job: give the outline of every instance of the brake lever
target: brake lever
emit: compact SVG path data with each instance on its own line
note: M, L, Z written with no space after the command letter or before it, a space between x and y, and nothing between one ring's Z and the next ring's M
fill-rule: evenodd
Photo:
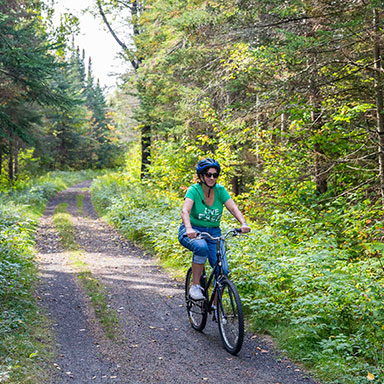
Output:
M233 237L234 236L242 235L241 236L249 237L246 233L242 233L241 228L235 228L233 233Z

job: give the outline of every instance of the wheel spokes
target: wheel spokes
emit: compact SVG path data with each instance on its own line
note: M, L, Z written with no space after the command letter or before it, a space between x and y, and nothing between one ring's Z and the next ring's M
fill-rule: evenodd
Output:
M240 327L238 315L238 310L235 298L231 289L229 285L225 284L223 288L221 293L220 314L219 323L224 343L231 349L236 349L239 339Z
M205 326L207 318L206 308L206 304L204 300L193 300L189 295L189 290L192 284L193 280L192 272L190 268L187 274L185 289L185 294L186 304L189 320L193 328L199 331L203 330Z

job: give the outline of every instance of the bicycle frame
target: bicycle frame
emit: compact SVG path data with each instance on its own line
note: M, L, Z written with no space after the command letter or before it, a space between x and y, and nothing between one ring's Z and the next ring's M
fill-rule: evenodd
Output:
M216 276L215 272L218 267L218 271L216 280L214 284L213 285L213 289L211 297L209 298L208 305L208 312L212 307L212 305L214 300L218 285L220 278L225 275L224 274L222 266L222 256L221 254L219 240L217 243L217 260L215 266L214 266L206 284L206 290L211 285L212 281ZM204 267L204 272L202 273L205 273L205 269Z
M211 236L208 232L199 232L197 238L202 239L205 237L213 240L217 240L216 248L216 252L217 260L208 279L205 289L208 289L216 275L215 271L218 267L217 279L213 285L213 290L210 298L208 297L207 309L210 313L215 297L217 291L220 296L220 290L218 290L218 285L220 288L220 281L223 276L225 276L222 265L223 261L222 258L221 245L224 249L225 240L231 233L234 237L241 233L241 229L232 229L227 232L223 235L216 237ZM202 275L206 278L205 273L205 267Z

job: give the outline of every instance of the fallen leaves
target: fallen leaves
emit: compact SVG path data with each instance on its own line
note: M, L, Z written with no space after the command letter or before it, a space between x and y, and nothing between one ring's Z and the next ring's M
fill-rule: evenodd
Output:
M262 353L269 353L269 351L267 350L265 350L259 347L255 348Z
M372 381L376 378L375 377L372 373L368 372L367 379L371 381Z

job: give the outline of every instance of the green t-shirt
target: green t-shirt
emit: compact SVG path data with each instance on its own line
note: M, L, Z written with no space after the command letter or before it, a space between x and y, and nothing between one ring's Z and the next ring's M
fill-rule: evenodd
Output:
M230 199L230 195L223 186L216 184L214 188L214 203L210 206L206 205L203 190L201 184L194 184L188 188L185 198L191 198L194 202L190 215L191 224L195 226L206 227L219 227L223 211L223 205Z

